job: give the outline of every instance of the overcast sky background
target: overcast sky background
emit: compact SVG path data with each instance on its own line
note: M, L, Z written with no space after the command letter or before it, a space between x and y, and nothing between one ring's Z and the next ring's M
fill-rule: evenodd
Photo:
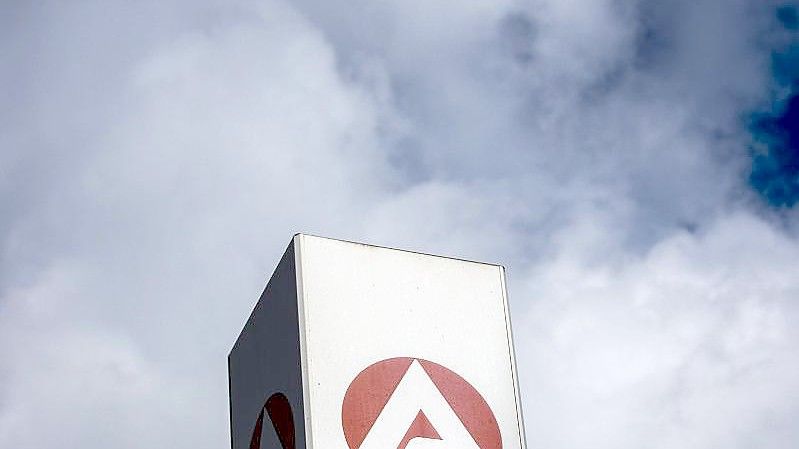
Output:
M796 448L799 438L799 216L793 206L799 198L799 104L790 103L799 74L798 19L793 6L765 0L452 0L156 1L3 1L0 16L0 448L229 448L226 355L293 233L302 232L501 263L507 267L529 448L555 449Z

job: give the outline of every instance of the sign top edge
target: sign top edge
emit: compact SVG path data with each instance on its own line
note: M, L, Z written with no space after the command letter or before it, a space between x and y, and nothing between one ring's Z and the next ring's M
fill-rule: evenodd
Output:
M294 234L292 241L298 238L307 238L325 240L360 246L386 250L398 251L418 255L452 260L461 262L465 262L474 264L491 266L499 268L505 271L505 267L503 264L478 261L459 257L428 253L420 251L374 244L359 242L343 239L327 237L311 234L298 232Z

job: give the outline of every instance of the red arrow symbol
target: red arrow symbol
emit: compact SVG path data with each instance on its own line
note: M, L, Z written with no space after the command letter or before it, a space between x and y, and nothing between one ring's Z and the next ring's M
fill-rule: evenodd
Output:
M264 415L264 410L268 414L283 449L295 449L295 432L293 414L290 404L286 396L281 393L276 393L269 397L259 414L253 432L250 444L249 449L260 449L260 443L262 431Z

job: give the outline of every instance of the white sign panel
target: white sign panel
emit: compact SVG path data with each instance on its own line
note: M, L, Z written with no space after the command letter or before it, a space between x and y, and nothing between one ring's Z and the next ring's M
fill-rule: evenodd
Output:
M230 354L232 449L521 449L525 447L502 267L297 234Z

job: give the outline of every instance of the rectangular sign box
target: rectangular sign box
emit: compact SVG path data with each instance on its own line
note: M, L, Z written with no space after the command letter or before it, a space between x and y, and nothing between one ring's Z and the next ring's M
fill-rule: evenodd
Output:
M525 444L503 268L499 266L298 234L291 242L228 357L229 369L232 449L524 449Z

